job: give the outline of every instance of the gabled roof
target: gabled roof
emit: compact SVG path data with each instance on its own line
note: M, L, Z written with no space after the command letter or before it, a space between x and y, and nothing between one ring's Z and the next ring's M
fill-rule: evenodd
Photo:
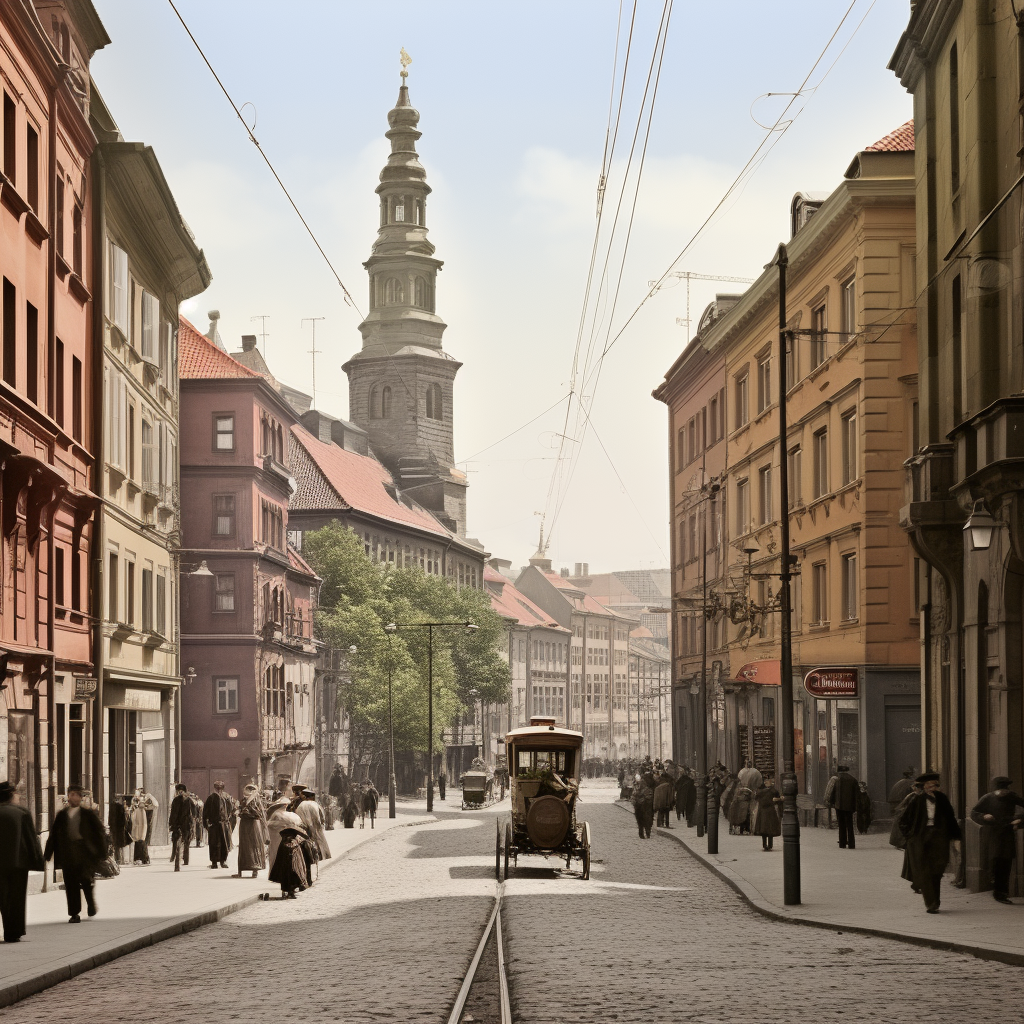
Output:
M568 634L570 630L554 621L536 604L515 588L513 582L490 566L484 565L484 583L493 609L504 618L510 619L527 628L542 627Z
M183 315L179 320L178 347L179 379L197 379L249 378L263 381L261 376L241 364L219 349L195 328Z
M602 604L571 582L570 579L554 572L541 570L543 576L571 602L576 610L584 613L624 619L633 622L637 621L635 617L625 615L613 609Z
M294 546L289 543L287 552L290 565L298 571L313 577L319 578L316 573L309 564L304 559Z
M895 130L873 144L865 147L865 151L874 152L913 152L915 148L915 142L914 121L911 119Z
M443 538L458 539L426 510L411 500L408 504L397 498L392 476L385 467L374 459L319 440L302 427L295 425L291 427L294 444L292 464L299 487L289 503L290 510L353 510L394 523L416 528Z

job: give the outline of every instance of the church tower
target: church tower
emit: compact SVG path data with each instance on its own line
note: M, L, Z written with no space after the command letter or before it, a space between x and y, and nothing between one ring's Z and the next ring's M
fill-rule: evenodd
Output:
M369 312L360 327L363 347L343 367L349 378L349 419L367 431L374 454L393 474L397 486L440 518L452 531L465 535L467 477L454 467L453 418L453 384L461 364L443 350L442 336L447 324L435 313L435 282L441 266L427 232L427 198L431 191L417 153L419 112L411 106L404 70L398 101L388 116L391 151L376 190L380 200L380 228L369 259L364 264L369 276Z

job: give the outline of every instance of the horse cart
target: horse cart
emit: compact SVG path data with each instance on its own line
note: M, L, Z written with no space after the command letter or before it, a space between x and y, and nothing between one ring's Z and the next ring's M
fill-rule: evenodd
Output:
M483 807L493 801L493 775L484 770L470 770L463 773L461 781L462 787L462 809Z
M589 879L591 863L591 839L589 823L576 819L579 771L583 740L582 733L557 727L553 718L532 717L529 726L507 733L506 742L512 811L511 818L502 825L500 817L497 825L495 870L497 879L508 878L520 855L536 855L565 859L566 869L570 868L574 858L580 861L582 878Z

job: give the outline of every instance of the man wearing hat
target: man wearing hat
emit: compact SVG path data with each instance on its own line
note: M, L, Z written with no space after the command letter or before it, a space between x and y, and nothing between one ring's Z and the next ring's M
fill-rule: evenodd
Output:
M67 806L57 813L51 827L44 852L44 861L53 857L55 867L62 870L70 923L80 923L81 903L84 894L89 918L95 916L97 911L93 893L93 877L96 866L106 856L106 837L102 823L96 813L82 804L82 787L68 786Z
M827 802L835 809L839 828L839 848L855 849L854 814L857 808L858 783L850 773L847 765L840 764Z
M1009 875L1016 851L1014 830L1024 827L1024 799L1009 789L1013 781L1004 775L992 779L992 791L983 796L971 812L971 819L981 826L988 855L995 900L1009 905Z
M928 913L939 913L941 879L948 863L950 842L961 840L961 831L951 804L946 796L939 789L940 775L936 772L926 772L916 778L923 791L910 796L899 822L899 828L906 840L906 854L903 875L923 897Z
M180 871L181 861L188 867L190 842L193 830L194 804L189 796L186 784L178 783L175 787L176 794L171 803L168 822L173 852L174 871Z
M25 921L28 872L46 870L36 830L30 812L15 802L15 787L7 780L0 784L0 915L2 919L5 943L18 942L25 933Z
M212 869L220 866L227 869L227 857L230 846L230 824L231 806L225 794L225 783L217 780L214 784L214 793L209 796L203 805L203 822L208 834L208 843Z

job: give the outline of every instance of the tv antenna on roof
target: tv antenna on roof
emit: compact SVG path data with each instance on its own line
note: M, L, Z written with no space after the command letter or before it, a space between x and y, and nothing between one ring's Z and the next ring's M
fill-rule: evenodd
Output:
M315 344L315 325L317 321L323 321L326 317L311 317L302 319L300 323L311 322L312 326L312 346L309 352L312 357L312 407L316 409L316 386L315 365L317 350Z
M266 346L266 339L268 336L268 332L266 332L265 321L270 318L270 315L256 315L250 317L250 321L253 322L257 320L261 321L261 330L259 334L263 341L263 355L265 360L267 355Z

